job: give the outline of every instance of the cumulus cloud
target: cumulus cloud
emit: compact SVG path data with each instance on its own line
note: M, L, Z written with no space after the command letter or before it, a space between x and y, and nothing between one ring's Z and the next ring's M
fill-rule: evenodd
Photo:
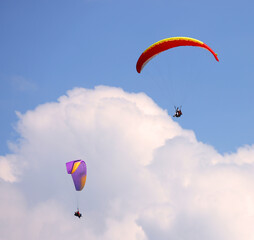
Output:
M12 154L0 157L0 179L1 183L0 210L0 239L8 240L17 239L81 239L98 240L131 239L135 240L171 239L244 240L252 240L254 236L252 225L254 218L254 183L253 170L254 146L240 147L236 153L221 155L211 146L198 141L193 131L183 129L168 116L167 112L158 107L149 97L142 93L128 93L118 88L100 86L93 89L77 88L69 91L55 102L44 104L23 114L18 113L19 119L16 128L20 136L17 142L10 144ZM76 159L84 159L88 167L87 182L83 192L76 193L70 176L66 173L65 162ZM72 214L78 204L85 218L75 219ZM15 227L15 232L11 230Z
M2 179L7 182L16 182L17 180L17 172L18 172L16 167L15 166L15 157L14 155L10 155L6 157L1 157L0 155L0 179Z

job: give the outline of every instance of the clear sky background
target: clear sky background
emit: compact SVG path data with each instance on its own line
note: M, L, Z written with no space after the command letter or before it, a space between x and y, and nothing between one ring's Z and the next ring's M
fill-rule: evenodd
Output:
M254 240L254 175L253 94L254 62L253 3L249 1L198 1L132 0L126 1L104 0L14 1L1 0L0 5L0 109L1 113L0 140L0 239L8 240L61 239L117 240L196 239L217 240ZM185 47L173 49L156 57L146 65L141 74L136 73L136 62L141 53L151 44L164 38L176 36L186 36L198 39L210 46L218 55L220 62L216 62L210 52L200 48ZM71 177L66 173L65 162L81 158L86 161L88 169L87 182L84 190L76 195ZM182 105L183 117L176 119L171 117L174 113L174 105ZM84 218L79 219L73 217L78 203Z

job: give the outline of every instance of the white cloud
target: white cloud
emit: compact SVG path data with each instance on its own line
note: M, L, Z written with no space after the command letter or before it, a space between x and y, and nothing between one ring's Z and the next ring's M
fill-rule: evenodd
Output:
M14 89L16 89L16 90L24 92L25 91L32 91L37 90L37 87L35 83L21 76L15 75L10 78L10 81Z
M17 181L17 176L15 176L18 172L16 167L15 166L15 157L14 155L10 155L5 158L0 156L0 179L1 179L7 182L13 182Z
M57 102L43 104L24 114L18 114L19 118L17 130L20 135L19 142L10 144L13 154L0 157L1 196L0 201L0 239L8 240L17 239L78 239L83 238L91 240L135 239L139 240L164 239L249 240L253 239L254 231L252 225L254 218L254 184L253 170L254 146L240 147L236 153L221 155L212 147L197 141L192 131L183 129L174 121L148 97L144 94L125 93L122 89L101 86L91 90L79 88L69 91L66 96L60 97ZM65 162L81 158L87 162L88 170L87 182L84 191L76 194L70 176L66 173ZM76 206L77 198L84 218L76 219L72 215ZM15 232L11 230L15 227Z

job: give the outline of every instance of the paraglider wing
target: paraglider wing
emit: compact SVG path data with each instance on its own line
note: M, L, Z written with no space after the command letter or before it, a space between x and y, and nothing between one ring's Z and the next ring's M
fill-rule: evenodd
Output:
M160 53L164 51L175 47L184 46L194 46L204 48L211 52L216 60L219 61L217 55L209 46L202 42L196 39L185 37L174 37L170 38L164 39L153 44L144 51L139 58L136 65L136 69L138 73L140 73L146 64L154 57Z
M82 160L74 160L76 161L67 162L66 165L67 170L68 174L71 174L73 179L74 184L77 191L81 191L84 187L86 182L87 170L86 163Z

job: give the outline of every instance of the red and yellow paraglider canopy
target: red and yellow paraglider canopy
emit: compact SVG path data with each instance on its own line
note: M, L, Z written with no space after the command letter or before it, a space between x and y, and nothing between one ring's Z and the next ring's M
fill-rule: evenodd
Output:
M196 39L187 37L174 37L170 38L167 38L159 41L153 44L144 51L139 58L136 65L136 69L138 73L140 73L146 64L154 57L160 53L167 50L175 47L184 46L192 46L204 48L211 52L217 61L219 61L217 55L209 46L202 42Z

